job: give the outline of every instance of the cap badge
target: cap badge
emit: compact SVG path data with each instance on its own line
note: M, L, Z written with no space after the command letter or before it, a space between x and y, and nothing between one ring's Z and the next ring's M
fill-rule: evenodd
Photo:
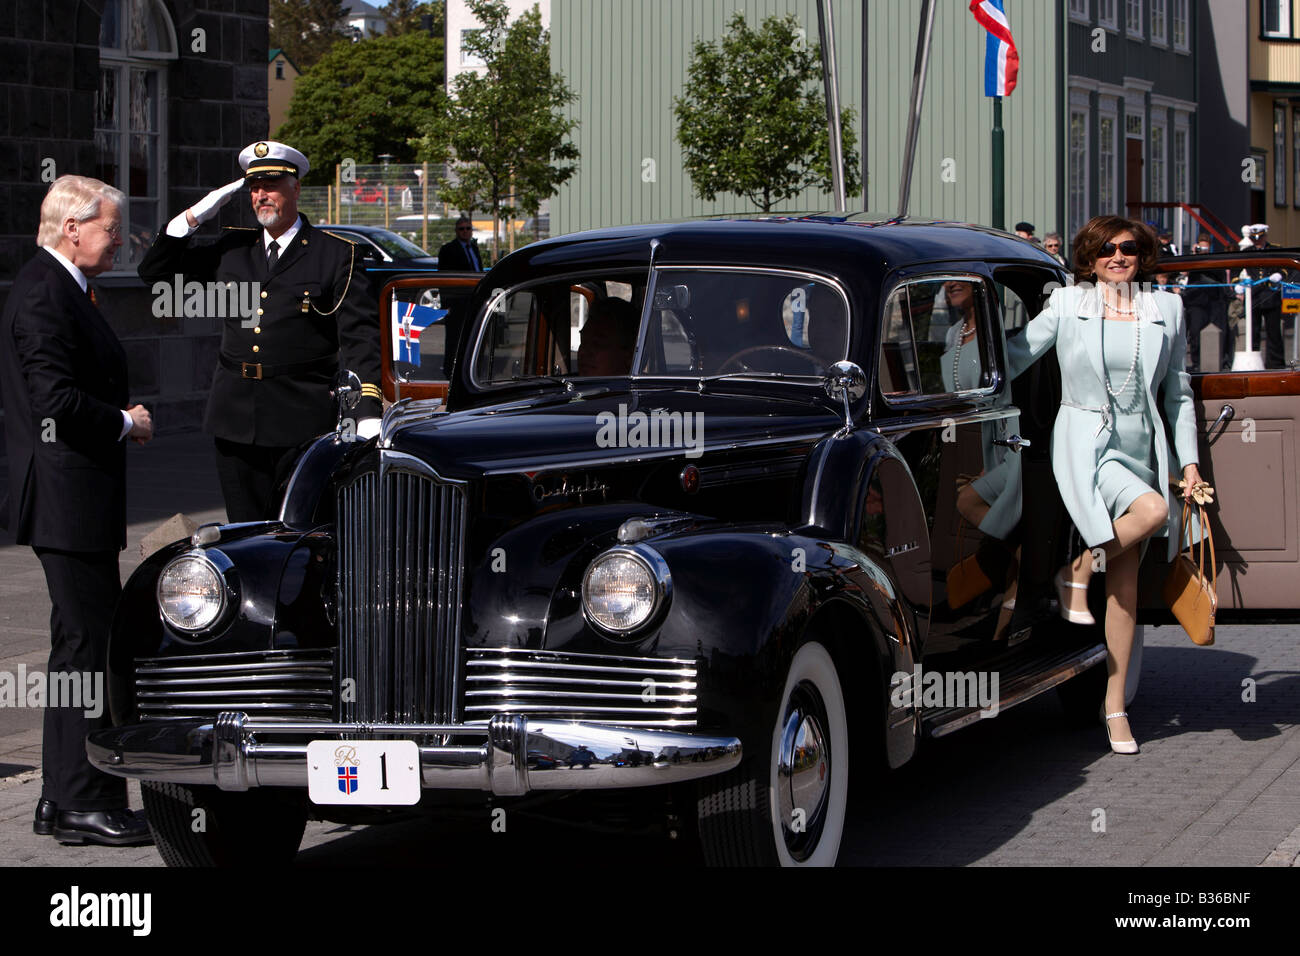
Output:
M253 150L256 157L263 158L267 156L269 152L269 146L264 142L260 142L255 145Z

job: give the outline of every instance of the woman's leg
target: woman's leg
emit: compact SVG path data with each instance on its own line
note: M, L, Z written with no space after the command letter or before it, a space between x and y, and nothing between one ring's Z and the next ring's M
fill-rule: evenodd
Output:
M1139 549L1130 548L1109 559L1106 568L1106 593L1105 635L1108 652L1106 691L1104 701L1104 714L1119 713L1125 711L1125 685L1132 652L1135 632L1138 590L1138 575L1141 553ZM1120 717L1107 722L1110 732L1115 741L1132 740L1133 736L1126 718Z
M1087 586L1095 570L1109 572L1115 559L1121 556L1166 525L1168 518L1168 510L1163 497L1154 491L1139 496L1119 519L1113 522L1114 537L1101 548L1103 555L1100 562L1092 550L1085 550L1062 570L1061 579ZM1086 591L1068 587L1067 594L1073 610L1086 610Z

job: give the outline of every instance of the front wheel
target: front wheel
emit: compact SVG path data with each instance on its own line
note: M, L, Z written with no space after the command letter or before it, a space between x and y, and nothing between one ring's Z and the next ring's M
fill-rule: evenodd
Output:
M849 766L848 722L843 694L834 662L825 647L814 640L802 645L792 659L766 751L750 755L732 772L702 780L697 807L701 843L706 861L712 865L832 866L838 855L846 813Z
M303 798L295 792L280 793L273 790L256 790L240 793L225 792L213 787L144 781L141 785L142 800L157 848L167 866L178 867L281 865L289 863L297 852L305 829L307 811Z

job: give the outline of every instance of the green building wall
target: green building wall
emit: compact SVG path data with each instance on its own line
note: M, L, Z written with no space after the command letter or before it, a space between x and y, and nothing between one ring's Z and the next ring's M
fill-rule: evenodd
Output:
M697 198L682 165L672 110L672 99L681 93L695 41L720 39L733 12L743 12L753 27L770 15L794 14L814 44L818 35L815 0L552 0L552 68L564 74L579 98L568 111L580 124L573 138L581 151L580 170L551 200L552 235L601 226L754 211L746 199L727 194L710 203ZM992 105L982 94L984 34L961 0L939 0L910 207L911 215L986 223L991 221L990 166ZM865 188L848 208L891 214L895 212L921 0L834 0L834 10L841 107L853 107ZM1018 88L1004 103L1007 166L1006 225L1028 218L1043 232L1061 226L1062 184L1064 1L1006 0L1022 62ZM811 188L776 211L829 210L831 196Z

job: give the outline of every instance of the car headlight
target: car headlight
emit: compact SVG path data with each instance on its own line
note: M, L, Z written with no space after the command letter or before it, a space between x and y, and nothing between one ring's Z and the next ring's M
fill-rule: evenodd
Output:
M617 635L625 635L640 629L660 615L671 593L671 578L666 564L658 553L643 545L611 549L598 556L587 569L582 586L584 612L589 620L599 628Z
M166 621L175 628L186 633L194 633L210 627L219 620L231 601L230 588L224 574L207 552L198 551L181 555L166 565L159 577L157 585L157 599L160 610ZM225 558L219 552L212 552L221 559ZM229 565L228 559L221 563Z

